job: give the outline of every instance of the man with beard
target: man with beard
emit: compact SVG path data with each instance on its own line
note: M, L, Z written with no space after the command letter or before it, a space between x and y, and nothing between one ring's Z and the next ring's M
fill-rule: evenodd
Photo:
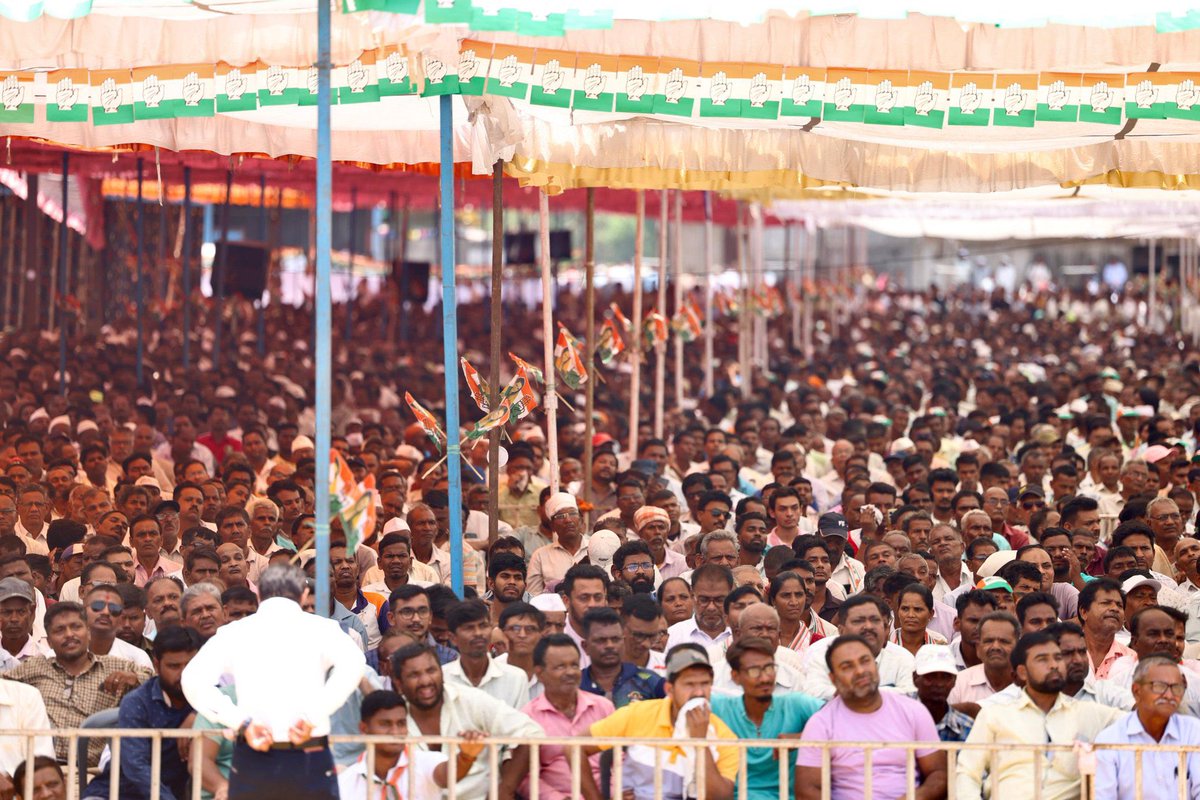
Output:
M482 598L490 603L493 621L498 621L503 611L511 604L517 602L527 602L526 585L527 568L524 560L518 555L508 552L496 552L489 558L487 583L488 593Z
M913 656L900 645L889 641L891 624L891 611L884 600L872 595L862 594L848 599L839 610L839 637L851 636L867 643L875 660L874 679L877 685L902 694L912 694ZM839 689L833 682L826 654L838 639L825 638L810 645L804 661L804 692L820 699L831 699Z
M605 697L617 708L642 700L664 697L663 679L651 670L623 661L624 641L620 617L613 609L603 607L590 609L583 618L583 648L589 662L582 672L580 686L584 691Z
M1165 655L1170 657L1180 666L1186 686L1186 692L1177 698L1182 712L1195 717L1200 710L1200 675L1194 671L1195 661L1184 661L1182 657L1184 645L1183 631L1187 615L1173 607L1151 606L1140 610L1130 617L1129 628L1131 635L1130 644L1133 654L1119 659L1113 663L1106 681L1124 692L1131 692L1135 683L1134 676L1138 664L1147 657L1154 655Z
M724 602L727 596L735 587L731 572L728 568L714 564L706 564L695 570L692 576L692 587L695 605L694 616L670 626L667 650L682 642L690 642L706 647L726 641L732 636L724 614Z
M628 585L634 594L650 594L654 592L656 579L654 562L649 548L645 541L636 540L625 542L613 553L611 571L614 581Z
M1055 635L1048 630L1024 634L1018 641L1010 659L1017 681L1024 689L1012 702L982 707L966 742L970 744L1015 744L1023 747L992 750L963 750L958 755L957 797L967 800L978 800L984 796L984 774L991 773L987 785L993 798L1020 797L1028 793L1030 778L1038 764L1034 753L1049 740L1056 743L1090 742L1121 714L1117 710L1088 701L1075 699L1063 693L1066 684L1064 659ZM1080 776L1076 759L1055 753L1053 767L1044 771L1041 788L1045 797L1064 798L1080 796Z
M767 532L770 523L765 515L755 512L749 512L737 518L735 524L735 532L738 538L739 550L738 565L757 567L761 564L765 552L768 546L769 538ZM778 492L771 497L774 501L778 496Z
M730 673L741 694L714 696L712 700L713 712L741 739L778 739L802 731L810 718L821 708L821 702L800 693L776 693L777 643L766 639L748 636L731 645L725 655ZM749 748L747 752L747 781L748 797L754 800L773 800L781 794L779 753L771 748ZM787 778L790 782L794 772L796 751L788 750ZM746 624L745 616L759 606L752 606L744 610L738 625ZM785 796L790 797L794 794L789 784Z
M446 682L479 689L513 708L520 708L529 701L528 679L523 670L518 667L496 661L489 654L493 626L489 609L482 600L467 600L451 606L446 615L448 628L454 644L460 654L460 658L446 665L443 672Z
M0 580L0 647L3 651L0 655L0 665L7 669L34 656L45 655L49 652L44 646L40 645L32 635L35 615L35 591L27 582L15 577L8 577Z
M405 645L392 655L392 683L409 704L408 733L414 737L454 736L466 731L477 731L493 737L534 737L542 735L542 730L524 714L478 689L446 682L436 653L426 644ZM527 746L512 748L510 757L501 760L498 782L500 800L512 800L529 771L529 750ZM489 794L490 776L486 761L477 760L457 786L457 796L466 800L485 800ZM420 749L440 751L443 745L419 743Z
M799 537L792 543L796 557L809 564L814 575L812 595L807 599L810 609L826 621L832 621L845 598L837 587L829 583L831 569L828 548L817 535Z
M131 662L147 669L152 668L151 660L141 648L130 644L117 637L117 632L124 610L124 606L116 587L102 584L94 586L87 592L84 603L85 615L88 624L90 647L92 653L98 656L114 656Z
M660 626L665 627L662 608L653 597L644 595L634 595L624 599L620 615L620 619L624 636L623 660L641 668L645 668L660 674L665 666L665 653L653 649L654 642L659 637Z
M1063 527L1050 527L1042 532L1040 542L1042 547L1050 557L1053 567L1055 584L1066 584L1081 590L1087 583L1082 576L1081 565L1073 545L1070 531Z
M1116 635L1125 625L1124 611L1125 599L1119 583L1107 578L1100 578L1088 584L1079 596L1079 616L1081 620L1093 673L1097 679L1107 678L1112 665L1120 657L1132 654L1132 650L1116 639Z
M592 478L591 495L593 504L592 519L598 519L617 507L617 494L615 480L618 468L617 458L611 450L600 447L594 453L592 461Z
M429 593L426 588L410 584L397 587L389 596L388 615L388 628L402 631L412 636L416 641L432 648L443 665L458 658L458 653L452 648L437 642L431 633L432 617L432 609Z
M862 563L846 554L848 534L848 525L844 516L836 513L825 513L818 520L818 533L827 546L831 570L829 583L840 587L847 597L862 591L865 571Z
M194 712L181 688L180 679L184 669L200 649L200 636L192 628L172 626L158 632L153 647L153 663L157 675L129 693L120 703L117 727L128 729L177 728ZM152 756L151 739L126 737L122 739L120 753L120 798L149 799L152 774ZM158 765L160 783L160 797L164 800L174 800L186 797L190 772L180 753L180 739L169 738L162 741ZM83 798L109 798L111 770L107 768L89 784Z
M850 731L874 741L913 742L937 742L939 737L929 712L919 702L901 694L881 691L874 645L862 636L843 633L822 650L821 660L828 673L827 678L836 689L836 696L810 719L803 729L802 740L813 742L836 741ZM871 763L871 785L876 796L900 797L913 788L918 798L935 798L944 796L947 781L945 752L931 749L918 749L914 752L918 784L911 788L906 750L875 750ZM863 750L855 748L837 748L832 753L832 768L829 779L833 797L861 797L866 795L865 785L866 763ZM798 754L796 777L797 800L816 800L822 793L822 749L801 747ZM908 656L909 684L911 689L912 658Z
M668 511L653 505L641 506L633 515L633 528L639 538L647 545L655 567L662 580L677 577L688 570L686 556L667 547L668 536L671 528L671 521Z

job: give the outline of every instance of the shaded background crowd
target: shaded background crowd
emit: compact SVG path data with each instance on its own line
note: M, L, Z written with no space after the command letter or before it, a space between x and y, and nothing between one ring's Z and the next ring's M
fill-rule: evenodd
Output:
M66 394L60 394L56 342L38 333L6 334L0 366L0 729L75 728L90 718L125 727L223 727L192 712L179 675L208 638L258 609L257 577L275 561L330 570L334 616L371 668L331 722L333 732L454 736L712 738L711 749L667 751L664 797L695 797L699 772L708 797L735 795L740 754L719 740L796 738L782 787L776 750L750 747L745 778L751 798L820 796L821 742L847 740L909 743L920 797L941 797L952 779L963 797L1027 790L1035 769L1034 750L964 751L948 776L945 750L912 743L1200 742L1200 540L1195 538L1200 360L1177 336L1141 326L1136 303L1027 285L1017 293L865 291L833 293L819 306L813 360L796 352L785 317L769 320L767 356L745 383L737 371L736 320L717 319L715 393L702 397L703 361L687 352L683 407L669 407L662 438L639 419L636 452L628 452L630 369L622 360L597 383L590 484L585 484L583 415L561 407L557 433L561 491L551 491L545 427L539 413L509 428L492 536L486 443L464 449L463 497L449 497L445 463L401 400L407 390L437 413L442 392L438 310L411 312L405 341L384 341L381 305L356 307L353 340L335 340L334 444L358 479L374 477L379 530L353 551L335 522L329 565L315 564L311 318L304 309L270 309L261 344L246 309L231 306L232 345L214 368L209 329L193 332L194 369L181 369L181 333L166 318L146 354L146 386L136 386L131 332L118 326L80 340L69 357ZM359 745L335 744L342 797L370 797L382 784L407 797L410 766L424 795L446 786L445 752L400 744L378 747L371 776ZM198 779L207 797L226 797L232 745L219 731L205 738L201 764L168 740L162 750L163 793L179 797ZM653 798L655 758L630 750L617 777L610 757L588 747L583 796ZM504 315L505 348L538 362L541 311L512 306ZM859 748L834 748L829 782L833 797L863 797L866 762ZM132 739L120 748L121 797L149 797L150 744ZM900 797L909 787L904 749L875 751L870 783L876 797ZM38 739L37 798L62 797L67 740ZM1098 797L1132 796L1133 757L1101 751L1093 779ZM572 796L569 751L539 747L539 798ZM486 305L460 306L460 348L482 371L489 344ZM529 796L530 749L506 747L498 776L502 797ZM1049 797L1079 796L1082 778L1075 758L1038 761ZM462 748L456 770L458 797L486 797L489 770L475 747ZM464 598L450 590L449 503L464 507ZM1143 760L1168 797L1200 776L1171 757ZM0 795L22 791L24 743L0 743ZM108 753L96 739L85 756L95 775L84 796L109 796ZM584 328L581 297L563 292L556 315L578 332ZM642 409L653 408L652 381L642 381ZM464 392L463 419L481 416ZM628 303L619 291L596 304Z

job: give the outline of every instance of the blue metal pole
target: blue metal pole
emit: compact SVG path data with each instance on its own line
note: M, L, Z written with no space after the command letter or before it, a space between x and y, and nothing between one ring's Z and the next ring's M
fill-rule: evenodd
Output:
M318 62L316 198L315 348L315 488L316 492L315 511L316 575L317 591L316 604L317 614L331 616L329 561L330 542L329 537L330 505L329 480L331 434L331 240L332 224L331 191L332 165L331 154L331 15L329 2L319 2L318 7Z
M269 245L269 216L266 205L266 180L265 173L260 176L260 218L261 240L267 246L267 262L265 270L268 277L270 272L271 252ZM256 342L257 352L260 357L265 356L265 305L262 294L253 302L257 309L256 322Z
M463 597L463 549L461 467L459 418L457 330L455 263L455 235L453 169L454 165L453 142L453 108L451 95L442 95L440 99L440 177L439 230L443 301L444 367L446 394L447 463L449 483L449 524L452 588L459 597Z
M353 323L356 288L354 273L355 259L358 230L359 210L357 204L357 188L351 188L350 231L348 253L348 278L345 325L345 338L348 345L353 337Z
M137 333L136 372L136 382L139 389L143 387L144 333L144 301L143 278L144 254L144 223L143 178L144 166L142 158L137 161L137 205L136 228L137 243L136 260L136 283L135 290Z
M59 268L59 276L58 289L60 298L64 300L68 295L68 209L69 202L68 189L69 167L70 154L64 151L62 159L62 193L61 197L62 223L60 227ZM67 391L66 380L67 340L68 323L66 312L66 305L63 301L59 306L60 329L59 334L59 360L60 392L65 398Z
M190 269L192 240L191 167L184 167L184 193L183 208L184 228L183 249L181 259L182 274L181 278L182 284L180 294L183 310L183 366L185 371L190 365L191 303L191 286Z

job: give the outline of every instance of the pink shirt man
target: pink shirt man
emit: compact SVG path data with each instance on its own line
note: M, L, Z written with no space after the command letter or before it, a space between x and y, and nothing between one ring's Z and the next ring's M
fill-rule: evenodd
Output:
M607 717L616 712L613 704L604 697L579 690L577 694L575 714L569 719L549 702L545 695L541 695L524 706L521 710L543 729L548 736L588 736L591 724ZM540 766L539 797L545 800L569 800L571 796L571 776L570 763L566 749L560 746L543 745L539 748ZM590 757L593 776L599 786L599 754ZM523 793L528 793L528 779L522 788Z

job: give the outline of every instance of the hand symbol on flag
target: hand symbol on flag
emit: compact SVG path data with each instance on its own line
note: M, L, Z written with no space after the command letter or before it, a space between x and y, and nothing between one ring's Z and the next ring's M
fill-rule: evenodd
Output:
M457 69L457 73L460 83L466 83L470 81L477 75L479 68L479 62L473 49L468 49L461 52Z
M266 82L269 95L274 96L281 96L287 87L288 83L288 79L287 75L282 68L275 66L268 67Z
M673 104L678 103L683 96L686 88L686 83L683 76L682 69L677 67L671 70L668 74L664 87L664 95L667 102Z
M1196 91L1193 79L1185 79L1179 85L1176 94L1176 106L1181 110L1191 110L1196 101Z
M160 82L156 75L151 74L143 80L143 97L145 104L148 108L158 108L165 94L165 88Z
M1049 85L1047 93L1047 105L1050 110L1055 111L1062 110L1066 103L1068 98L1068 94L1064 80L1055 80Z
M1016 116L1024 109L1025 103L1024 91L1019 83L1012 83L1007 87L1003 103L1007 116Z
M24 95L24 89L15 74L11 74L6 77L0 90L0 101L5 111L14 111L18 109L22 103Z
M1135 102L1138 108L1143 109L1149 109L1155 101L1156 96L1156 92L1153 85L1149 79L1140 81L1135 91Z
M732 94L733 85L724 71L717 71L710 80L710 96L712 104L716 106L724 106Z
M1089 101L1091 108L1094 113L1105 113L1111 105L1113 99L1113 95L1106 81L1099 81L1093 86Z
M839 111L848 111L853 103L854 97L854 91L850 77L843 77L835 84L834 99L835 108Z
M193 71L188 73L183 80L182 86L182 90L185 106L192 107L198 106L204 95L204 85L200 80L197 73Z
M553 95L562 87L565 77L558 59L550 59L545 66L542 77L542 86L544 94Z
M959 100L959 108L962 113L967 114L975 114L979 109L982 102L982 96L975 82L968 82L963 87L960 93Z
M352 93L362 93L364 90L368 81L368 76L367 71L360 60L356 59L347 67L347 81Z
M805 105L812 99L814 91L814 87L808 75L803 73L794 80L792 88L792 99L794 104L799 105Z
M643 69L640 65L634 65L629 70L627 74L626 87L626 94L629 100L633 102L639 102L645 92L647 83Z
M78 90L74 85L70 77L59 80L56 86L55 101L61 111L71 111L78 99Z
M510 54L503 59L499 68L498 75L501 86L508 88L512 87L520 73L520 69L517 57Z
M319 70L315 67L310 67L307 74L307 87L310 94L315 95L318 93L319 85Z
M877 111L881 113L890 113L893 109L897 100L898 93L894 89L891 81L885 79L879 83L876 92L875 103Z
M388 80L392 83L401 83L407 78L408 72L408 66L407 59L398 52L392 52L387 57L385 61L385 73Z
M749 90L749 96L750 106L754 108L762 108L765 104L770 95L770 87L764 72L759 72L752 78Z
M433 57L429 57L426 62L426 77L431 84L441 84L446 74L446 65L439 59Z
M246 81L240 69L234 68L227 73L225 80L225 93L230 100L239 100L244 94L246 90Z
M597 99L604 89L606 82L606 78L602 71L601 64L594 63L589 66L585 72L584 83L584 88L585 96L589 99Z
M922 116L926 116L933 110L936 99L931 81L924 81L918 85L914 97L914 108L917 115Z
M105 113L115 113L120 107L121 94L116 82L113 78L108 78L101 83L100 102L102 108Z

